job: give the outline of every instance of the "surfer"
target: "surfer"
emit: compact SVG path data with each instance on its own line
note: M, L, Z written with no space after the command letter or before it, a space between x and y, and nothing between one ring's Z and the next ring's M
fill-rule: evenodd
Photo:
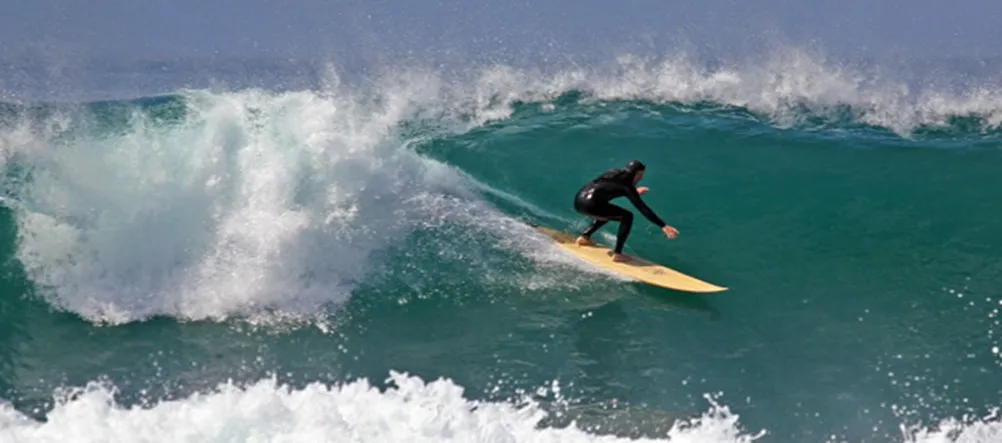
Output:
M595 220L576 240L578 245L595 245L590 237L599 229L610 221L619 221L619 226L617 239L612 259L619 262L630 260L622 251L632 226L633 213L609 202L614 199L625 196L649 220L660 228L670 238L674 238L679 234L676 229L665 224L643 201L640 196L649 190L645 187L635 187L642 178L646 167L641 161L633 160L623 169L612 169L602 174L581 188L575 197L574 206L578 212Z

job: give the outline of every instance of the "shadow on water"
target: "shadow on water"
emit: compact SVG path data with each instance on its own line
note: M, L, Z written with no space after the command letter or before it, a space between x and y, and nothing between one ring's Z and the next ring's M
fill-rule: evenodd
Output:
M577 304L582 312L592 311L633 298L641 301L650 309L668 312L681 310L694 312L706 316L713 321L720 320L722 313L710 302L710 298L718 295L714 294L702 294L671 290L653 286L638 282L631 282L625 281L619 284L618 289L580 300Z
M709 319L713 321L720 320L722 313L709 302L708 298L714 295L697 294L670 290L659 288L637 283L638 289L638 294L651 303L656 309L665 310L672 310L681 309L694 311L708 315Z

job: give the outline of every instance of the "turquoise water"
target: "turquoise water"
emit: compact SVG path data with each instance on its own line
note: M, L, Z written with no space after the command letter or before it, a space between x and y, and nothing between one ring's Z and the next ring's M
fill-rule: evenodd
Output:
M999 351L1001 188L998 107L991 83L975 84L976 95L930 85L905 92L886 79L864 87L824 65L797 64L703 71L680 63L628 69L616 75L569 71L554 77L495 66L458 84L424 71L402 71L362 88L335 83L314 89L188 88L165 95L65 104L12 101L2 106L0 145L5 153L0 249L4 259L0 317L0 393L13 408L0 409L0 434L17 441L51 441L87 434L90 441L536 441L593 441L605 435L666 441L872 442L931 441L997 441L1002 430L996 418L981 418L1000 405L1002 363ZM624 281L573 260L532 230L533 223L575 232L587 226L570 205L576 189L595 175L635 158L648 164L645 201L681 235L672 241L639 217L625 250L731 289L717 294L687 294ZM598 240L611 245L616 226L608 226Z

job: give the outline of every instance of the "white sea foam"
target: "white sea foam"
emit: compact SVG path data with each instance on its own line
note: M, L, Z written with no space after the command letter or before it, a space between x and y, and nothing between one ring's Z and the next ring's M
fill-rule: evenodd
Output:
M535 402L477 402L464 397L464 389L446 378L427 382L417 377L393 372L390 378L394 386L382 392L363 380L332 387L315 383L298 390L279 385L272 380L263 380L243 388L226 384L214 392L155 404L147 408L125 408L115 403L112 388L94 384L71 395L72 399L57 405L42 423L32 420L11 409L0 409L0 440L20 443L75 442L334 442L565 442L619 441L648 442L752 442L762 434L739 430L738 417L725 406L712 405L710 410L692 419L677 422L667 434L656 439L631 439L585 432L575 425L564 428L547 428L538 426L546 414Z
M44 421L35 421L9 406L0 405L0 440L20 443L73 442L291 442L391 442L402 441L429 442L674 442L711 443L770 441L768 429L749 431L729 408L712 400L707 411L673 423L667 433L640 438L631 438L582 429L577 423L559 427L539 426L549 413L530 398L488 402L467 399L463 387L446 378L429 381L405 373L391 372L389 389L380 390L364 379L332 386L313 382L300 389L278 384L274 379L264 379L243 387L228 383L213 391L172 400L156 401L145 407L124 407L114 400L114 387L93 383L84 388L60 394L56 406L46 414ZM900 437L885 440L892 443L995 443L1002 439L1002 424L996 415L943 420L931 426L902 425ZM844 441L836 437L817 439L819 443L835 443Z

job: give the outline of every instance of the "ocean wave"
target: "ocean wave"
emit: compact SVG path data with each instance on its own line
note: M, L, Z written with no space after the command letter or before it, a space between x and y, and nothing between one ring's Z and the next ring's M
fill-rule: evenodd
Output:
M937 127L947 131L987 131L1002 122L997 90L984 84L955 93L937 89L915 90L889 80L879 81L802 52L788 51L749 65L721 65L712 69L680 57L653 62L626 57L611 69L583 68L549 72L501 66L474 69L464 82L428 69L386 70L367 89L342 83L334 75L320 91L276 92L255 89L232 92L194 90L128 101L54 105L4 105L0 144L6 170L3 192L8 205L18 209L19 259L38 288L54 304L96 322L122 323L164 314L186 319L219 319L262 312L313 316L346 300L377 264L368 261L371 254L399 242L424 221L441 215L479 210L478 220L504 217L482 198L483 186L446 164L421 155L412 146L473 131L493 131L494 135L526 129L525 125L492 125L496 122L526 117L529 124L568 126L615 121L617 109L630 108L661 116L660 127L696 115L695 125L714 125L715 120L763 122L782 127L882 127L902 134ZM470 204L431 208L427 202L449 203L436 195L454 195Z

